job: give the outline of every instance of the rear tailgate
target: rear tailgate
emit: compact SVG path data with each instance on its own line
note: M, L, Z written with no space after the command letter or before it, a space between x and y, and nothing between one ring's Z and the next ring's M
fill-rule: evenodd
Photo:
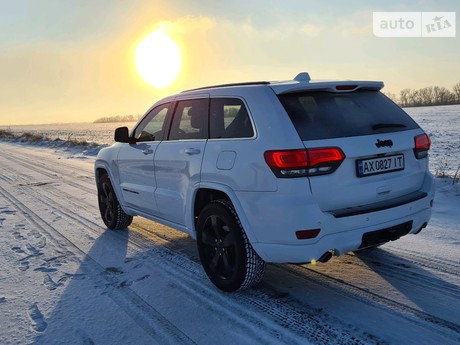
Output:
M350 92L345 86L345 91L334 91L334 87L326 91L304 90L280 94L278 96L307 149L339 147L346 156L338 168L325 171L313 170L309 178L312 192L323 211L331 211L362 207L401 197L414 195L422 186L427 168L426 150L416 157L414 150L416 137L422 135L421 146L429 146L429 140L415 121L397 105L377 90L362 89L354 85ZM336 90L343 89L336 86Z
M358 207L404 196L419 191L423 185L427 163L427 159L416 159L414 152L414 137L424 133L421 129L407 131L365 136L308 141L304 142L306 148L323 147L340 147L345 154L346 158L337 170L331 174L309 177L312 193L323 211L330 211Z

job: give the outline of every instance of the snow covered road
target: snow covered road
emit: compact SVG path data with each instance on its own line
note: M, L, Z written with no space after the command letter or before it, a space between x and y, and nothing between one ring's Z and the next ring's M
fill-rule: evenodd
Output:
M230 294L218 291L207 279L199 263L194 241L182 233L152 222L136 218L128 231L107 231L99 217L93 173L94 159L38 147L0 142L0 344L281 344L421 344L459 344L460 337L460 186L449 180L438 180L438 192L432 222L419 236L410 235L376 250L334 258L327 264L309 265L269 265L262 283L252 290Z

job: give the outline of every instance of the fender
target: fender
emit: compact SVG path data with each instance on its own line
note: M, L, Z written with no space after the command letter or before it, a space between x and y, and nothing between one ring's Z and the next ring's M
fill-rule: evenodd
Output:
M112 183L112 186L115 192L115 194L124 212L128 214L134 216L138 214L133 213L130 208L126 207L126 204L123 197L120 187L118 175L118 166L111 166L104 160L97 159L95 162L94 170L95 168L96 186L97 186L100 177L98 173L97 174L97 169L103 169L107 172Z
M199 189L211 189L219 191L224 193L228 196L234 207L238 215L240 221L251 244L254 244L258 242L257 238L249 227L249 223L244 210L240 203L235 191L226 185L217 183L207 182L200 182L194 186L192 193L188 197L187 204L190 205L195 205L195 201L196 195ZM196 231L194 219L194 206L191 207L186 210L186 224L187 228L192 229L191 234L192 238L196 239Z

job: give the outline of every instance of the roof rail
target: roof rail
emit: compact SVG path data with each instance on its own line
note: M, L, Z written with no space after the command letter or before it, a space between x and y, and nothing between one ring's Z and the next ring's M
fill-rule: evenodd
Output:
M180 93L183 93L193 91L208 89L224 87L242 86L261 85L267 85L271 83L267 81L257 81L255 82L249 82L233 83L216 85L210 86L202 87L191 89L185 90Z

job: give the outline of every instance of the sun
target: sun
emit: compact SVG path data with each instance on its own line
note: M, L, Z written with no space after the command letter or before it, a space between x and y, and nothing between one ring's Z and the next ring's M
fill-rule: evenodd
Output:
M148 83L158 88L164 88L172 84L178 78L181 67L181 53L177 44L169 37L159 29L146 36L137 46L135 52L135 63L140 76Z

